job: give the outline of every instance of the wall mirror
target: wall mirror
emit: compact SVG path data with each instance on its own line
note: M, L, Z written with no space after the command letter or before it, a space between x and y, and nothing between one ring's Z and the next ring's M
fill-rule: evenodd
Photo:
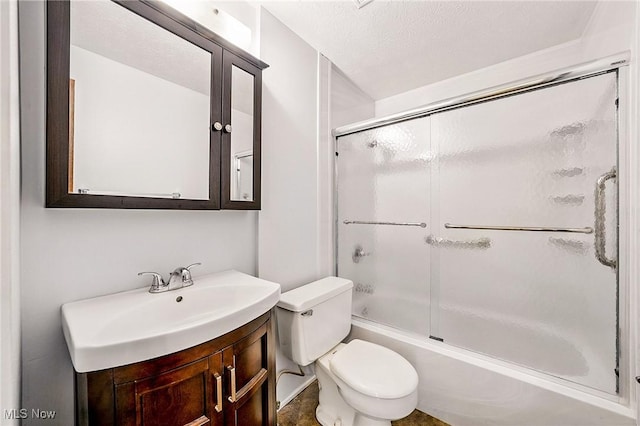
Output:
M255 203L259 191L255 190L255 141L259 141L259 103L255 102L261 89L255 76L267 65L233 46L161 2L96 0L92 1L70 1L51 0L47 5L47 207L165 208L176 209L218 209L226 199ZM235 169L231 187L221 198L221 169ZM233 145L233 153L221 158L221 144ZM228 82L223 81L228 73L233 76Z
M72 1L71 6L70 37L70 113L69 192L73 193L209 200L210 106L211 82L211 53L110 1Z
M222 148L222 202L223 208L243 209L255 209L260 207L260 134L261 120L260 101L261 74L260 70L240 58L224 54L224 97L230 100L223 112L225 122L229 122L233 125L223 133Z
M253 109L253 103L254 95L253 91L254 79L252 75L236 66L232 66L231 121L235 128L231 135L231 173L230 177L231 183L231 201L253 201L253 120L254 116Z

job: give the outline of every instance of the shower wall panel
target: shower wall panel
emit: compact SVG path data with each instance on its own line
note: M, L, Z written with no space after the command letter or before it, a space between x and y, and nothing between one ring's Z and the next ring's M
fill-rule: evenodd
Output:
M430 186L429 117L342 137L337 142L338 189L338 274L353 281L355 286L353 314L424 335L428 334L429 314L429 247L424 243L425 227L407 225L346 223L344 222L427 223L429 216L428 202Z

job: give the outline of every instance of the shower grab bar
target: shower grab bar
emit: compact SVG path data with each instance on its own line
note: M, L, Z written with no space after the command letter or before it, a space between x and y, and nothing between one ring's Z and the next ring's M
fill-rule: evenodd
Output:
M590 234L594 232L592 227L576 228L541 227L527 227L505 226L494 226L472 225L464 225L445 223L444 227L448 229L467 229L490 230L515 231L549 232L560 232L575 233Z
M414 226L424 228L426 228L427 224L423 222L387 222L365 221L356 221L344 220L343 222L345 225L356 224L380 225L404 226Z
M617 266L617 259L609 259L606 255L606 231L605 226L606 204L605 192L606 190L606 183L608 180L617 178L617 172L614 166L610 171L599 177L596 184L595 193L595 219L594 223L595 231L595 256L600 263L615 270Z
M435 237L432 235L428 235L425 239L426 243L435 247L455 248L470 249L478 248L481 249L487 249L491 247L491 240L485 237L474 240L451 240L440 237Z

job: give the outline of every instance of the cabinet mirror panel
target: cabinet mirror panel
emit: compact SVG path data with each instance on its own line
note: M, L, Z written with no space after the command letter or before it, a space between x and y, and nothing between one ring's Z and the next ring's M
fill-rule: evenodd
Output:
M230 187L232 201L253 201L253 159L254 127L254 76L234 65L233 64L231 79L232 83L231 92L231 121L233 128L231 135L231 164Z
M71 1L70 6L69 113L69 149L68 192L77 194L206 200L210 199L210 146L212 53L109 0L94 1ZM238 126L238 139L243 134Z

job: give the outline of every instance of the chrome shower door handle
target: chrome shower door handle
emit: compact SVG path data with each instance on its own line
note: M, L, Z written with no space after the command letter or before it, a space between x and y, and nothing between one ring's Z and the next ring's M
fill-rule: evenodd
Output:
M609 259L606 254L606 226L605 222L606 216L606 181L617 178L617 172L615 166L609 171L598 178L595 190L595 218L594 222L595 234L595 255L598 261L604 265L610 267L615 270L617 267L617 259Z

